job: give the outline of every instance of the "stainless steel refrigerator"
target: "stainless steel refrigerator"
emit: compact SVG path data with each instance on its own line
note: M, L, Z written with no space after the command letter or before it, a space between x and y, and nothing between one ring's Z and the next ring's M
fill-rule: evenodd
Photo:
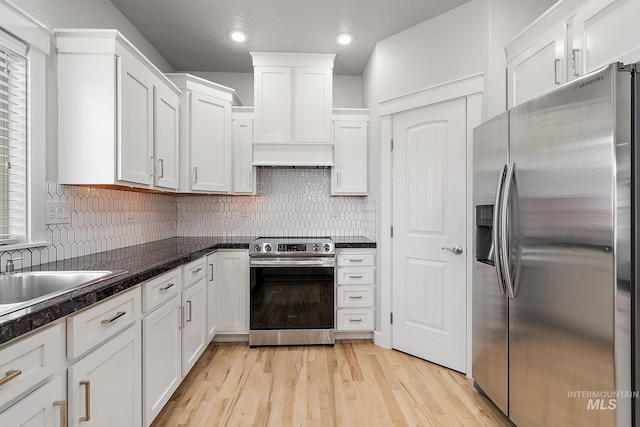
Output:
M638 66L610 65L518 106L474 129L474 199L475 221L473 273L472 373L476 386L518 426L638 426L637 372L637 285L636 281L638 216L636 182L638 114Z

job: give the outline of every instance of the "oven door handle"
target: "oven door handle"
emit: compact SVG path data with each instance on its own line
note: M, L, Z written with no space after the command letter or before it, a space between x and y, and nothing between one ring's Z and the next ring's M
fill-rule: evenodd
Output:
M284 257L262 258L250 258L250 267L335 267L334 257L328 257L324 256L322 257Z

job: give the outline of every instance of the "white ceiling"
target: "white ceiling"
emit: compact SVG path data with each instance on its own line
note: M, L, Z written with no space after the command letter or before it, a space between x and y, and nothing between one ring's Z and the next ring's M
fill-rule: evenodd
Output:
M336 53L334 73L340 75L361 75L376 42L461 5L470 0L187 0L110 0L125 15L177 71L253 72L249 51L265 51L328 53ZM242 45L232 44L226 36L231 29L243 29L249 34L250 40ZM355 37L355 42L348 46L337 46L333 40L339 32L351 32Z

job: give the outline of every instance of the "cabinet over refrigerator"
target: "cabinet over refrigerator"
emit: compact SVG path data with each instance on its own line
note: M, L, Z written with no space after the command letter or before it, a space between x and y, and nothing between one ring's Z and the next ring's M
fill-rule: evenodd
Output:
M639 85L638 65L612 64L516 107L474 129L474 184L475 240L473 267L473 375L476 386L518 426L638 426L637 290L636 276L638 207L636 178Z

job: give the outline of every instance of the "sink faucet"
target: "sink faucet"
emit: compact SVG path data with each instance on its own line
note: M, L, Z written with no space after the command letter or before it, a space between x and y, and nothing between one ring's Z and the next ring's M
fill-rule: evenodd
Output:
M10 274L15 273L14 266L14 261L16 261L24 259L24 257L19 257L21 258L9 258L7 261L4 274Z

